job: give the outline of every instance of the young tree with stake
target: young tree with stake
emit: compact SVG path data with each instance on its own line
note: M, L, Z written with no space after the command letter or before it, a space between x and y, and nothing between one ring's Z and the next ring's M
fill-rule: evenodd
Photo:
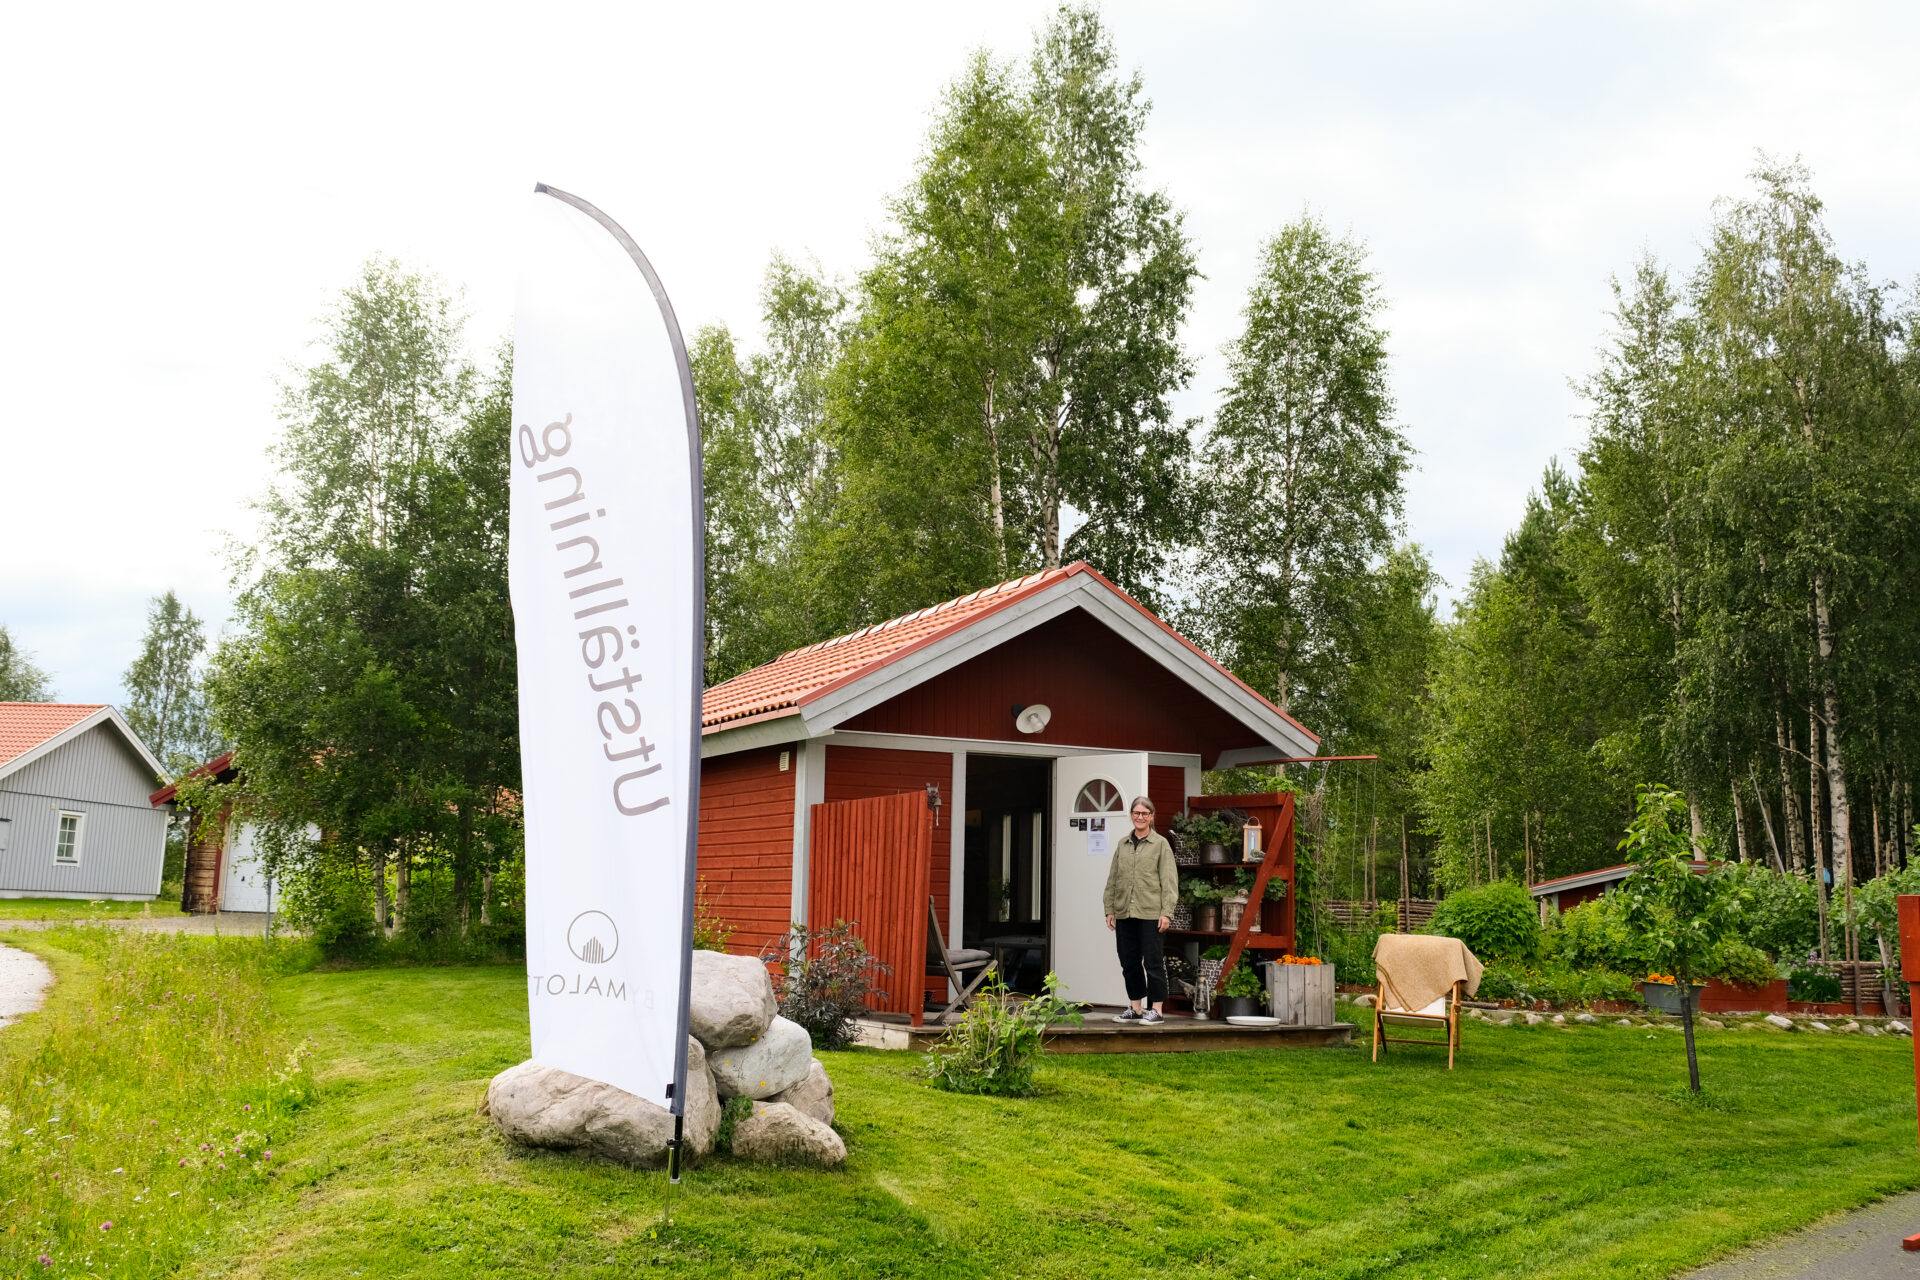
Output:
M1643 785L1637 791L1637 813L1619 846L1636 868L1622 884L1630 926L1642 934L1653 965L1672 976L1679 993L1691 1091L1701 1092L1693 1023L1693 985L1712 974L1716 951L1726 935L1733 903L1728 884L1720 872L1694 873L1689 806L1685 795L1660 785Z

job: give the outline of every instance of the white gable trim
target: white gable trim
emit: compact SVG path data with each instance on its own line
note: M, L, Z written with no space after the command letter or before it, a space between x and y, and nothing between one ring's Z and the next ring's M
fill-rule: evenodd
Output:
M10 761L0 766L0 780L57 750L103 723L111 723L126 742L132 747L158 783L164 784L167 780L166 771L113 706L104 706L99 710Z
M1081 608L1181 678L1191 689L1213 702L1282 755L1312 755L1318 746L1315 740L1149 618L1134 605L1091 574L1080 573L1069 576L950 635L891 662L806 704L800 713L809 737L820 736L859 714L1075 608Z

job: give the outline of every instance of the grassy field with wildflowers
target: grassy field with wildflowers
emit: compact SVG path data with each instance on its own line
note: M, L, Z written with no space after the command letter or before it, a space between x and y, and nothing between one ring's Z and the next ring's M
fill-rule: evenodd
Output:
M0 934L0 941L40 954L57 975L45 1007L0 1034L0 1277L153 1276L188 1274L233 1218L252 1210L275 1180L276 1144L311 1097L304 1044L268 1002L268 984L284 951L269 950L262 942L138 932L95 926Z
M1459 1069L1448 1074L1441 1054L1411 1049L1370 1064L1364 1035L1347 1049L1048 1059L1039 1097L1002 1100L940 1093L920 1080L912 1055L858 1051L829 1055L849 1161L836 1173L766 1168L721 1157L691 1173L669 1208L663 1175L507 1146L475 1111L488 1078L527 1052L522 971L503 967L305 972L272 983L273 1004L284 1025L316 1042L316 1101L275 1149L278 1173L197 1259L194 1274L275 1277L403 1276L996 1277L1658 1277L1920 1182L1909 1041L1737 1030L1702 1034L1703 1102L1688 1099L1679 1035L1649 1028L1468 1025Z

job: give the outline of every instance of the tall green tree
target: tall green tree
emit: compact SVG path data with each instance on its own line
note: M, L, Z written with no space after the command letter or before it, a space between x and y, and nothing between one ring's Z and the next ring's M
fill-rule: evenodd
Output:
M1139 76L1122 77L1111 39L1091 8L1062 7L1042 31L1024 69L978 54L944 95L915 180L892 207L896 225L861 284L859 310L838 385L835 439L843 469L841 500L821 543L829 573L857 616L884 614L1019 572L1084 555L1126 587L1151 599L1190 523L1183 480L1188 428L1172 419L1169 396L1192 375L1178 336L1197 270L1180 219L1164 195L1142 187L1139 151L1148 108ZM1061 521L1068 505L1086 518L1069 537Z
M129 698L124 709L128 723L173 775L182 773L219 754L220 746L208 723L199 670L207 646L202 621L170 589L149 602L148 624L141 651L122 677Z
M513 794L518 785L516 678L506 575L510 362L505 353L484 383L461 355L460 319L448 294L426 276L377 260L346 293L327 325L326 355L287 388L280 446L282 478L261 503L269 533L260 552L240 564L249 575L235 605L238 630L216 653L207 683L217 725L232 739L252 810L316 901L346 885L371 894L377 918L388 921L390 869L399 921L415 926L414 870L436 870L436 899L458 922L492 907L484 887L518 846Z
M4 624L0 624L0 701L27 702L47 702L55 699L50 675L33 661L34 655L20 647Z
M812 550L837 494L838 467L827 429L829 384L845 346L847 296L818 266L802 267L777 254L767 270L761 293L762 349L744 353L724 326L710 326L696 332L690 356L703 428L707 534L707 675L711 684L832 632L841 622L831 599L814 590Z
M1576 485L1559 467L1550 465L1498 564L1479 563L1437 651L1425 748L1430 770L1416 779L1428 830L1439 842L1435 872L1442 886L1454 888L1519 874L1530 846L1538 873L1548 877L1604 864L1627 814L1632 782L1612 752L1631 749L1632 724L1623 722L1589 611L1567 562L1567 546L1578 514Z
M1358 240L1333 236L1317 218L1305 214L1266 243L1244 312L1245 330L1226 349L1229 383L1201 455L1201 489L1208 495L1202 541L1193 561L1188 597L1198 602L1189 621L1237 673L1309 724L1330 710L1350 661L1362 593L1355 589L1391 549L1403 515L1405 474L1411 465L1411 447L1393 419L1380 288Z

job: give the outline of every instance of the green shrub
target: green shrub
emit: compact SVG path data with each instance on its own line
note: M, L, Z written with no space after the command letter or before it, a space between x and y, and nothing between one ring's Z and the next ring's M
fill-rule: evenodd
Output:
M1729 885L1734 901L1729 919L1734 931L1744 943L1779 959L1804 959L1818 944L1817 906L1814 888L1809 879L1778 873L1756 863L1722 866L1720 874Z
M1741 987L1753 988L1762 987L1773 981L1776 976L1774 961L1760 950L1735 938L1722 942L1716 953L1712 976Z
M330 960L363 960L371 956L377 945L371 898L362 891L356 892L353 887L343 887L344 891L334 892L310 930L323 958Z
M853 1038L853 1020L865 1013L869 994L886 995L874 985L875 979L891 970L868 950L854 931L857 925L839 920L830 927L815 929L795 924L760 955L763 961L779 964L780 974L775 983L780 1015L808 1030L816 1049L834 1050L845 1047Z
M1642 938L1625 921L1622 901L1610 893L1578 905L1562 915L1555 943L1556 956L1574 969L1606 969L1645 974L1649 963Z
M1510 1000L1522 1005L1542 1002L1558 1006L1589 1006L1598 1001L1634 1003L1640 1000L1637 978L1631 974L1605 969L1579 970L1562 963L1549 963L1535 967L1495 962L1485 967L1477 997L1488 1000Z
M1790 1000L1806 1002L1831 1003L1840 1001L1842 994L1842 983L1837 975L1821 970L1801 968L1790 971L1788 995Z
M1078 1006L1061 998L1058 976L1050 972L1045 978L1043 995L1019 1000L997 979L986 984L960 1019L923 1059L923 1075L938 1087L958 1093L1024 1097L1035 1092L1034 1073L1043 1049L1043 1033L1048 1025L1061 1019L1078 1026L1082 1020Z
M1350 928L1332 925L1324 929L1313 952L1319 959L1336 967L1336 980L1369 985L1378 982L1372 954L1381 931L1363 924Z
M1460 939L1480 958L1527 959L1537 954L1541 938L1537 906L1528 891L1516 882L1503 880L1492 884L1456 891L1440 902L1426 932Z

